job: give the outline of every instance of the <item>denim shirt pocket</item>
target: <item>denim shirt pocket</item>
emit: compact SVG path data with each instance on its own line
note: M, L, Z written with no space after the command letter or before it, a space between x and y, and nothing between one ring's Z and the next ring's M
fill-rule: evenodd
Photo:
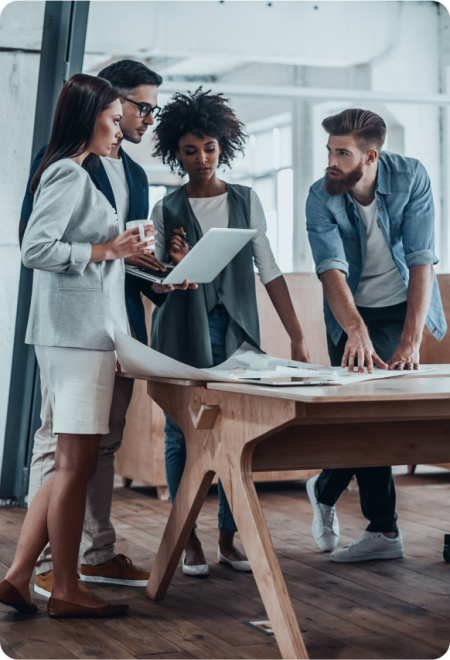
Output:
M402 229L403 220L403 216L402 215L398 216L394 215L392 217L392 214L389 218L389 222L390 230L392 235L400 234Z
M361 251L360 240L358 234L354 231L350 233L340 233L345 253L349 264L353 264L359 260L361 255Z

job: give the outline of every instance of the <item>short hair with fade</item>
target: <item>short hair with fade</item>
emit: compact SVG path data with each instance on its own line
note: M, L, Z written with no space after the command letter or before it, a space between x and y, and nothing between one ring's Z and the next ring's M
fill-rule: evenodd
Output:
M97 76L107 80L118 90L122 96L131 94L133 90L142 85L151 85L160 86L164 79L158 74L150 69L141 62L129 59L125 59L113 63L99 72Z
M329 117L323 120L322 125L325 130L329 135L336 136L342 136L353 135L362 151L366 151L371 148L376 148L379 153L385 141L386 135L386 125L383 119L375 113L368 110L358 109L348 109Z

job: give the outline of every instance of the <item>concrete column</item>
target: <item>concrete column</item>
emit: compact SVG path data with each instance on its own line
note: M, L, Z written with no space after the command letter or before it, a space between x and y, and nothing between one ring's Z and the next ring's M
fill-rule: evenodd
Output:
M18 243L18 226L22 201L29 172L38 79L44 8L44 2L13 2L6 6L0 16L0 87L2 91L2 120L0 124L0 142L2 146L2 156L0 164L0 280L4 284L0 289L0 363L2 367L2 378L0 382L0 464L2 455L12 356L20 266L20 255Z

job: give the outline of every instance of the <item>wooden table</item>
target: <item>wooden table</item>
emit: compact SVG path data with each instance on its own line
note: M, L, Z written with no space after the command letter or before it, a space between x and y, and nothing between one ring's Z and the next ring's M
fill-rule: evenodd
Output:
M148 384L148 394L182 429L186 438L187 456L186 468L160 545L147 588L147 595L153 599L163 599L214 476L217 472L221 480L268 616L271 622L283 658L308 658L307 653L255 489L252 471L379 466L450 462L450 364L435 373L402 377L343 386L277 388L237 383L204 383L153 378Z

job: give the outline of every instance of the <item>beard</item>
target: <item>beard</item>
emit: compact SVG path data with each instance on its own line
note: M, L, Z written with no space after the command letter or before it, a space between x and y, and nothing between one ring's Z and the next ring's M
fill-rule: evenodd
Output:
M144 130L145 128L144 126L140 126L129 131L126 127L121 126L121 130L123 135L123 140L130 142L134 144L139 144L144 136L137 133L137 130Z
M351 190L359 181L363 175L363 162L361 161L355 168L346 174L341 173L336 167L332 171L342 175L338 178L331 178L328 174L328 167L325 173L324 186L327 193L332 196L338 196L343 195Z

